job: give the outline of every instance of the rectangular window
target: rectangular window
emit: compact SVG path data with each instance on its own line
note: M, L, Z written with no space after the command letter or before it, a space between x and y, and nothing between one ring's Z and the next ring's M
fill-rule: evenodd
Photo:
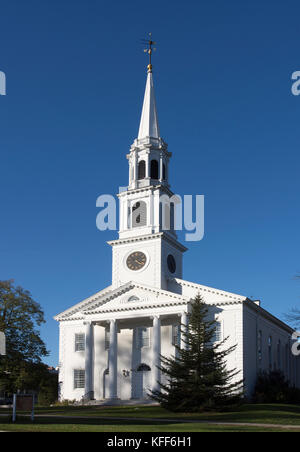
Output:
M268 350L269 366L269 370L272 370L272 336L269 336L268 341Z
M180 346L180 325L172 325L172 345L175 346Z
M258 339L257 343L258 351L257 349L258 359L260 363L262 360L262 340L263 340L262 336L262 332L260 329L258 332Z
M85 351L85 334L83 333L76 333L75 336L75 352L81 351Z
M215 325L215 331L212 340L212 342L217 342L222 341L222 323L220 321L216 321L214 327Z
M80 389L85 388L85 370L78 369L74 369L74 389Z
M281 341L279 340L277 344L277 365L279 370L281 370Z
M106 328L105 331L105 350L108 350L110 346L110 332L108 328Z
M150 329L145 327L140 327L138 328L137 341L137 348L143 348L150 347Z

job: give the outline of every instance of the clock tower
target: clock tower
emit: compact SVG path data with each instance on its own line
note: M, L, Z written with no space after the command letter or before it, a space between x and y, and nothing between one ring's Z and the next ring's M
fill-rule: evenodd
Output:
M108 242L112 247L113 255L112 283L113 287L118 287L127 282L132 281L139 282L160 289L168 290L168 280L173 277L182 278L182 256L186 248L178 242L174 226L176 198L169 185L169 162L172 154L168 150L168 146L160 135L153 82L152 68L151 61L148 70L144 99L138 135L131 147L127 156L129 167L129 180L127 189L119 194L119 206L120 212L119 239Z

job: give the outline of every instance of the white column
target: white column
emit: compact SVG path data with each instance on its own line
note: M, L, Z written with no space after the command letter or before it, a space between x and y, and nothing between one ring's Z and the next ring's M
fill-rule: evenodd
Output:
M186 312L182 312L181 315L181 327L180 344L180 348L183 349L187 349L187 344L185 343L186 339L184 333L186 333L188 330L188 313Z
M127 230L130 229L131 225L131 213L129 208L130 204L128 199L126 195L126 197L123 201L123 230Z
M121 196L119 199L119 206L120 210L119 215L119 231L121 232L129 229L129 212L128 208L129 204L127 196L125 195L126 196Z
M161 153L160 155L160 170L159 179L161 183L163 179L163 157Z
M161 372L158 366L160 366L161 342L161 322L159 316L153 316L152 345L152 377L153 375L152 384L152 391L156 390L160 390L159 382L161 381Z
M116 320L110 320L110 331L109 362L109 399L113 399L117 398L117 360L118 354L117 339L117 324Z
M122 231L125 229L124 220L124 200L121 198L119 198L119 230Z
M145 160L146 164L145 177L146 179L150 179L150 153L148 150L146 153L146 158Z
M136 150L135 149L134 160L134 188L138 187L137 186L138 176L138 155Z
M128 182L129 180L128 185L130 186L132 182L132 177L133 175L132 170L133 166L132 164L132 160L130 157L128 160L129 169Z
M88 321L84 322L85 326L85 397L89 398L93 398L93 327L92 322Z
M169 159L166 159L165 164L165 180L167 183L168 185L169 175Z
M152 228L154 224L154 195L152 189L150 192L150 200L149 205L150 207L148 215L149 223L149 224Z

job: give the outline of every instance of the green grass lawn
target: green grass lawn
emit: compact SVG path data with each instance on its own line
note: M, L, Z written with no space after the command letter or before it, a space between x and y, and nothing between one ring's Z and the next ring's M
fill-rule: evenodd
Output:
M300 432L300 428L297 430L282 429L245 426L225 426L195 423L187 424L174 423L174 424L155 425L151 424L141 424L126 422L119 423L113 422L97 422L92 423L87 421L76 423L56 423L50 420L39 421L35 421L31 425L27 422L21 421L15 424L0 424L0 430L8 432L104 432L108 433L131 432L140 433L138 432L169 433L213 432Z
M120 407L74 407L70 406L64 407L36 408L36 417L33 423L29 419L19 415L16 423L12 424L8 417L0 417L0 430L7 431L37 431L70 432L74 431L83 432L91 431L96 432L228 432L286 431L300 432L300 409L300 405L272 404L255 405L247 404L224 412L186 413L171 413L157 406L142 406L136 407L132 406ZM214 425L207 422L222 422L271 424L299 426L299 428L290 428L232 425ZM2 409L0 413L9 415L12 410ZM195 420L195 422L185 423L181 420ZM37 417L41 415L46 417Z

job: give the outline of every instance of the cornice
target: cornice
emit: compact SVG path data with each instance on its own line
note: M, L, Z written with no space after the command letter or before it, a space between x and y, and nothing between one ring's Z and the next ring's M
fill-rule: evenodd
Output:
M152 240L156 239L161 238L165 240L170 243L179 250L183 252L187 251L187 248L181 244L175 239L174 239L165 232L159 232L157 233L150 234L139 236L131 237L109 241L107 243L112 246L123 244L132 243L136 242Z
M171 154L168 150L168 144L161 138L146 137L141 139L136 138L130 147L130 152L138 152L143 150L152 149L158 151L163 151L167 154Z
M177 302L172 302L174 303L169 302L159 303L153 303L145 304L141 305L141 304L132 305L125 307L121 307L119 306L115 308L108 309L104 309L100 311L98 310L83 313L86 315L96 314L100 314L116 312L124 312L142 310L149 309L153 309L169 307L185 305L187 304L187 301L179 301Z
M217 290L219 289L212 288L195 283L179 279L180 278L169 278L169 280L178 284L182 286L191 287L198 290L212 294L213 294L237 301L240 302L244 301L248 298L246 297L228 292ZM219 305L221 303L215 303Z
M129 194L137 194L141 193L145 191L150 191L148 190L154 191L158 190L158 189L163 191L171 197L175 195L175 193L171 191L168 187L168 186L161 184L157 184L159 185L150 185L143 187L131 189L126 190L121 192L116 195L118 198L123 197Z
M260 306L253 302L251 299L247 298L244 302L246 306L250 308L263 317L271 322L276 324L279 327L283 329L289 333L290 334L292 334L295 330L291 327L264 309Z
M58 321L60 320L64 317L70 316L83 309L88 305L99 298L111 292L112 291L111 286L108 286L108 288L104 289L78 303L70 308L60 313L53 317L55 321L56 320Z
M113 240L111 241L107 241L108 244L112 246L121 244L137 242L142 241L153 240L161 237L162 235L162 233L153 233L155 234L150 234L139 236L131 237L120 239Z

